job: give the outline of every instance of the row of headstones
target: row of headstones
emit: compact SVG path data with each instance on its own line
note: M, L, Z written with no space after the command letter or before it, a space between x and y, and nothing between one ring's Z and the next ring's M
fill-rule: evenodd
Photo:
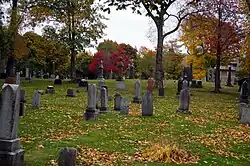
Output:
M240 121L242 124L246 124L250 125L250 107L248 106L249 102L248 95L248 85L247 81L244 81L241 88L240 95L239 112L239 117Z

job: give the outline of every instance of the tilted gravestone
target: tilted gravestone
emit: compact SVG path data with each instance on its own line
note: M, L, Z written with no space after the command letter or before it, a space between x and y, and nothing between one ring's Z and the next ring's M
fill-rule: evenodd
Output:
M178 107L176 112L184 113L187 114L191 114L190 110L189 112L190 98L190 94L188 88L188 82L189 81L185 80L183 82L183 88L180 93L179 103L179 107Z
M248 104L249 103L248 96L248 85L247 81L244 81L242 87L241 85L240 97L240 101L241 103L245 103Z
M61 149L60 149L59 153L58 166L75 166L76 164L77 154L77 150L74 148L63 148Z
M143 95L142 100L142 116L152 116L153 114L153 100L152 93L148 91Z
M76 91L74 89L70 88L68 88L67 91L67 95L65 96L70 97L75 97L76 95Z
M37 91L35 91L32 97L32 107L37 108L39 108L40 107L41 93L40 93Z
M250 125L250 108L246 105L248 104L242 103L240 104L242 104L240 110L240 114L239 112L240 116L240 123L245 124L246 124Z
M18 122L19 118L20 102L20 89L19 85L11 84L5 84L4 83L3 88L1 95L0 104L1 104L0 111L0 165L3 166L23 166L24 164L24 150L20 148L20 140L18 137Z
M140 95L141 87L140 80L137 79L135 85L135 87L134 91L135 89L135 94L133 99L133 103L139 103L137 104L141 103Z
M48 85L45 93L48 94L54 94L55 92L54 87L50 85L49 86Z
M121 107L120 114L124 114L124 115L128 114L129 110L129 103L127 98L121 98L121 105L120 103Z
M88 105L85 113L84 114L84 119L87 120L95 120L97 119L99 114L98 113L96 110L96 94L97 90L96 88L96 84L89 84L88 87L89 88L88 91Z
M100 94L101 102L100 113L107 113L109 111L108 108L108 101L107 90L104 86L103 88L102 86Z
M116 111L120 111L121 109L121 98L122 98L120 94L116 93L114 99L114 110Z

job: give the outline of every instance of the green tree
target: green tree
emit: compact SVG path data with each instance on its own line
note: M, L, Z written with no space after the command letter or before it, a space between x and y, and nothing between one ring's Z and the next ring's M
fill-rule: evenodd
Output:
M103 30L107 27L102 23L102 19L105 19L104 16L99 13L99 4L95 5L93 0L53 0L55 1L47 0L21 0L22 4L22 12L26 17L28 22L34 25L38 23L49 22L55 22L53 23L61 26L57 26L57 31L59 31L60 36L60 40L64 41L70 49L71 59L71 78L74 79L76 75L75 66L75 60L76 54L84 49L84 47L91 46L97 41L97 39L101 38L104 33Z
M155 51L152 50L145 47L141 47L138 52L138 62L137 71L141 73L143 72L147 74L147 75L151 75L150 70L152 70L155 65L155 53L156 55Z
M84 73L82 74L87 77L90 73L89 69L89 65L91 64L93 57L90 52L82 52L78 54L77 53L76 60L76 68Z

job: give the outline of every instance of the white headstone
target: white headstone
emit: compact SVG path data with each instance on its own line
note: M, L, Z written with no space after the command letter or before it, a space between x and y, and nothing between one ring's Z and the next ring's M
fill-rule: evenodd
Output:
M32 106L36 108L39 108L40 107L41 93L40 94L37 90L36 93L35 91L32 97Z

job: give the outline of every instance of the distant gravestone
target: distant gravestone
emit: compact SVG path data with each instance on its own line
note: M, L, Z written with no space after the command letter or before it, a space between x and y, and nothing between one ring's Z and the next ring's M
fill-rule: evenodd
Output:
M59 77L58 75L58 79L57 77L54 81L54 85L62 85L62 81Z
M245 103L248 104L249 103L248 96L248 85L247 81L244 81L241 87L240 96L240 101L241 103Z
M120 114L124 114L124 115L128 114L129 110L129 103L127 98L121 98L121 107Z
M101 100L100 114L101 113L107 113L108 111L108 101L107 90L104 86L103 88L102 86L100 94L101 98L100 96Z
M76 164L77 154L77 150L74 148L62 148L59 152L58 166L75 166Z
M78 84L79 87L84 87L86 92L87 90L88 92L88 81L84 79L81 79Z
M121 109L121 98L122 98L120 94L116 93L114 99L114 110L116 111L120 111Z
M97 92L96 85L94 84L89 84L88 87L89 87L88 90L88 105L86 110L84 114L84 119L87 120L96 120L98 117L98 112L96 110L96 95L97 97L96 92Z
M37 91L35 91L32 97L32 107L37 108L41 107L40 106L41 94Z
M18 137L18 122L19 118L20 102L20 89L19 85L11 84L4 84L3 87L2 94L0 102L1 105L0 110L0 165L3 166L23 166L24 164L24 150L20 148L20 140Z
M122 81L116 81L116 90L126 90L126 85L124 80L120 80Z
M16 84L19 85L20 85L20 72L17 72L16 75Z
M227 86L232 87L233 86L232 83L232 71L231 66L229 66L227 80Z
M25 80L30 80L30 77L29 68L24 68L26 69L25 74Z
M135 92L133 100L133 103L139 103L137 104L141 103L140 95L141 87L140 80L137 79L135 85L135 90L134 88Z
M152 116L153 114L153 102L152 93L148 91L147 91L142 98L142 116Z
M197 80L197 88L202 88L203 87L202 82L202 80Z
M250 108L245 104L246 105L242 105L242 107L240 111L241 111L240 116L240 121L243 125L244 124L250 125Z
M45 93L48 94L55 94L55 91L53 86L49 85L48 85Z
M70 88L68 88L67 91L67 95L65 96L70 97L75 97L76 95L76 91L74 89Z
M184 113L187 114L191 114L190 110L189 112L190 98L190 93L189 93L187 80L184 80L183 83L183 88L180 93L179 104L179 106L176 112Z

